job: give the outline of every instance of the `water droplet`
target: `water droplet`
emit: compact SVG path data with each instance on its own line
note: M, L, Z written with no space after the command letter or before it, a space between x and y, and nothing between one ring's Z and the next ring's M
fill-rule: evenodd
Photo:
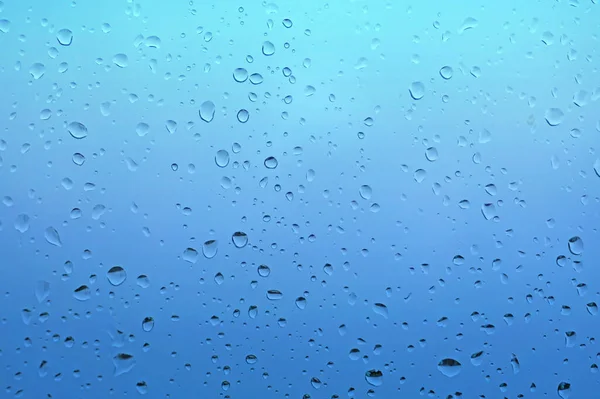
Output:
M387 319L389 314L388 309L386 305L382 303L376 303L373 305L373 309L374 313L378 314L378 315L382 316Z
M293 22L289 19L283 19L282 23L285 28L291 28L293 26Z
M440 69L439 73L442 78L446 80L448 80L452 78L453 74L453 69L449 66L444 66Z
M90 299L91 297L91 289L86 285L82 285L75 289L73 294L74 298L78 300L79 301L86 301Z
M221 168L225 168L229 163L230 159L229 153L225 150L218 150L215 156L215 162L217 166Z
M306 308L307 302L306 298L302 297L298 297L295 301L295 304L298 309L303 310Z
M423 182L427 175L427 173L425 170L421 169L417 169L414 173L413 177L416 182L419 183Z
M438 152L436 148L434 147L430 147L426 149L425 154L427 160L431 162L435 162L438 158Z
M595 302L591 302L586 304L586 309L590 315L596 315L599 313L599 309L597 304Z
M315 94L316 90L314 86L308 85L307 85L304 90L304 95L307 97L313 96Z
M372 370L367 371L365 374L365 379L369 385L374 386L381 386L383 383L383 373L379 370L372 369Z
M425 94L425 87L423 83L419 81L415 81L410 85L409 90L410 96L415 100L419 100L423 98Z
M283 294L278 290L268 290L266 295L267 299L272 300L280 300L283 298Z
M564 118L564 114L562 110L558 108L550 108L546 110L545 114L545 118L547 122L550 126L556 126L562 123Z
M249 112L245 109L240 109L237 114L237 118L240 123L246 123L249 119Z
M35 63L30 67L29 72L34 79L37 80L44 76L46 69L45 65L41 63Z
M177 122L176 122L172 120L167 120L165 124L165 127L170 134L174 134L177 130Z
M62 29L57 32L57 36L56 37L59 44L63 46L68 46L72 44L73 38L73 34L71 30L67 29Z
M233 77L236 82L241 83L245 82L248 78L248 73L246 69L242 68L236 68L233 73Z
M161 44L161 40L159 37L155 36L150 36L145 39L145 45L150 48L160 48Z
M467 17L463 22L460 28L459 29L459 33L463 33L468 30L476 28L478 26L478 22L475 18L469 17Z
M257 357L255 356L256 355L250 354L246 356L245 360L247 364L255 364L257 361Z
M8 33L10 30L10 21L6 19L0 19L0 32L3 33Z
M150 283L150 281L147 275L142 274L137 277L136 282L137 285L142 288L146 288L149 287Z
M78 139L82 139L88 136L88 130L86 126L82 123L78 122L71 122L67 127L67 129L69 133L73 138Z
M573 236L575 237L571 237L568 241L568 247L570 252L574 255L580 255L582 254L584 249L583 240L578 236Z
M273 43L269 41L265 41L262 46L262 53L266 56L272 56L275 52L275 47Z
M143 137L147 135L149 131L150 127L148 124L141 122L136 125L136 132L139 137Z
M313 387L313 388L318 389L322 386L322 382L316 377L312 377L310 382Z
M368 185L362 185L359 189L359 194L363 199L368 200L371 198L372 194L372 190L370 186Z
M599 158L594 162L593 167L594 171L599 178L600 176L600 158Z
M127 55L122 53L119 53L114 55L112 60L115 65L120 68L124 68L128 66L128 59Z
M483 203L481 210L483 215L486 220L490 220L494 218L496 215L496 208L494 204L492 203L485 203L484 205Z
M145 317L142 322L142 327L143 331L148 332L150 332L154 327L154 322L155 324L153 317Z
M449 358L445 358L439 362L437 367L440 372L444 375L448 377L453 377L459 374L461 370L461 364L456 360Z
M267 157L264 161L264 166L268 169L274 169L278 166L278 162L276 158L271 156L272 157Z
M85 162L86 159L85 156L80 153L74 153L72 156L72 161L75 165L80 166L82 166Z
M188 247L190 248L186 248L183 252L182 259L187 262L192 264L196 263L198 255L198 253L194 248Z
M130 371L134 367L136 363L134 358L132 355L124 353L120 353L113 357L114 372L114 376L118 376L126 373Z
M262 75L258 73L254 73L250 75L249 79L252 84L255 85L261 84L263 81L264 80Z
M560 382L557 388L557 393L560 398L564 399L568 399L572 391L571 388L571 384L567 382Z
M50 244L54 246L61 247L62 245L60 237L58 232L55 228L51 227L47 227L49 228L46 228L44 234L46 241Z
M270 268L266 265L262 264L258 266L257 271L259 275L260 276L265 278L269 276L271 272Z
M213 120L215 113L215 104L211 101L206 101L201 104L199 112L199 115L202 120L208 123L209 123Z
M202 248L202 252L204 256L208 259L214 258L216 255L218 251L218 242L215 240L207 240L209 241L205 241Z
M30 217L26 214L20 214L16 217L14 225L15 229L21 233L24 233L29 230L29 226Z
M140 381L136 383L136 390L137 390L139 394L143 395L147 394L148 390L148 387L146 382L144 381Z
M233 233L232 237L232 241L235 247L238 248L243 248L247 245L248 241L248 237L246 233L238 231L238 232Z
M50 293L50 283L46 281L38 281L36 285L35 292L36 298L38 302L38 303L42 303L49 295Z
M107 278L110 284L114 286L118 286L124 283L127 277L125 269L120 266L113 266L108 270L107 274Z

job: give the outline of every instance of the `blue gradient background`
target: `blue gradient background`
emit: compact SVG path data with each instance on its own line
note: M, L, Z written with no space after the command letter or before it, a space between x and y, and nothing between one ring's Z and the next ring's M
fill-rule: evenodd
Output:
M557 397L560 382L572 384L563 397L594 398L600 388L598 335L600 318L585 305L600 302L600 174L597 149L600 143L599 5L589 0L524 2L348 1L315 2L77 1L4 0L0 6L0 294L0 397L96 398L146 395L153 398L264 398L399 397L476 398ZM128 372L115 376L114 355L130 353L136 365ZM109 284L106 271L117 264L126 270L127 280L117 288ZM459 375L449 378L436 368L445 357L462 363ZM264 76L261 85L233 80L236 67ZM87 125L88 137L76 141L66 127L75 120ZM205 100L216 104L215 118L208 124L197 113ZM562 123L551 127L544 118L550 107L564 112ZM381 370L384 384L371 387L364 377L367 370ZM206 240L217 240L218 254L210 260L200 250ZM237 249L230 238L235 231L247 232L249 245ZM417 80L426 86L423 99L413 100L408 89ZM91 299L78 302L72 292L85 283L92 291ZM60 46L56 33L65 28L74 32L71 46ZM585 250L577 256L569 252L568 239L580 236ZM49 226L58 230L62 246L51 245L43 234ZM219 169L214 157L221 148L230 152L229 166ZM28 71L35 62L45 64L45 75L35 80ZM111 60L118 52L128 55L128 67L119 68ZM485 220L482 205L495 203L496 219ZM266 39L275 45L275 55L264 57L260 48ZM195 264L182 259L188 246L200 252ZM22 233L14 227L23 213L29 217L29 228ZM139 37L159 36L160 48L147 47ZM144 317L153 317L156 325L150 333L141 329ZM240 108L249 110L250 120L243 125L235 117ZM425 157L427 147L436 147L440 157L433 163ZM271 155L279 159L277 169L267 169L262 162ZM453 77L445 81L438 71L445 65L453 67ZM362 184L373 188L368 201L358 194ZM265 293L275 288L284 298L271 302ZM135 131L141 121L151 128L142 138ZM142 289L135 279L147 274L151 285ZM86 156L82 167L72 162L75 151ZM262 263L272 270L266 279L256 272ZM373 311L376 302L387 305L387 316ZM471 354L483 351L480 365L471 364ZM166 130L166 120L178 122L174 134ZM427 171L423 182L413 178L418 168ZM307 297L305 310L294 305L299 296ZM350 349L359 348L360 359L350 360ZM255 365L244 362L248 353L258 356ZM496 185L497 195L485 193L488 183ZM555 261L560 254L569 258L562 268ZM81 208L82 218L72 219L72 208ZM574 344L567 344L566 332L575 331ZM307 84L317 89L312 97L304 95ZM250 306L259 308L255 319L247 314ZM511 367L512 356L519 358L520 370ZM323 382L319 389L310 384L313 376ZM40 119L43 109L52 111L49 120ZM322 269L327 262L334 266L331 276ZM545 32L553 34L552 43L542 42ZM586 101L578 105L572 99L583 94ZM286 17L294 23L290 29L281 24ZM478 21L464 31L468 18ZM295 80L282 74L288 66ZM493 335L481 327L494 324ZM502 318L514 314L512 326ZM37 300L45 283L50 289ZM146 391L135 387L144 380Z

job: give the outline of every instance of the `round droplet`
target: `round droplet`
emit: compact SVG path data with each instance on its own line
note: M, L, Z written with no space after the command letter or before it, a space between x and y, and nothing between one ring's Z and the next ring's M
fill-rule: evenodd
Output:
M437 160L438 158L438 152L436 148L434 147L430 147L426 149L425 155L427 160L431 162L433 162Z
M266 56L272 56L275 52L275 47L273 43L269 41L265 41L262 46L262 53Z
M126 271L120 266L115 266L111 268L110 268L108 272L107 273L107 278L110 284L114 286L118 286L122 284L126 279Z
M314 387L312 388L318 389L322 386L322 382L316 377L312 377L311 380L311 385Z
M419 183L423 182L427 175L427 173L425 170L421 169L417 169L414 173L413 177L416 182Z
M258 275L262 277L266 277L265 278L269 276L271 271L269 267L269 266L262 264L257 268Z
M248 241L248 237L246 233L238 231L238 232L233 233L232 237L232 241L235 247L238 248L243 248L247 245Z
M246 356L245 360L247 364L255 364L257 361L257 356L253 355L254 354L250 354Z
M461 370L462 365L456 360L449 358L445 358L439 362L437 367L440 372L444 375L448 377L453 377L459 374Z
M85 162L86 159L84 155L80 153L74 153L72 157L72 162L78 166L82 166Z
M255 85L261 84L263 81L264 80L262 75L258 73L254 73L250 75L249 79L252 84Z
M208 259L214 258L216 255L218 251L218 247L217 242L216 240L207 240L209 241L205 241L202 248L202 252L204 256Z
M266 295L268 300L279 300L283 298L283 294L278 290L268 290Z
M91 289L86 285L82 285L75 289L73 294L74 298L80 301L86 301L90 299L91 297Z
M229 153L225 150L218 150L215 156L215 162L217 166L221 168L225 168L229 163L230 157L229 158Z
M88 136L88 130L86 126L82 123L78 122L71 122L67 127L67 129L69 133L73 138L78 139L82 139Z
M30 67L29 71L30 75L36 80L40 79L45 74L46 68L44 64L40 63L35 63Z
M136 390L137 390L139 394L143 395L147 394L148 390L148 387L146 382L144 381L140 381L136 383Z
M199 115L202 120L208 123L212 121L214 117L215 113L215 104L211 101L206 101L201 104L199 112Z
M371 198L372 194L372 188L368 185L362 185L359 189L359 194L363 199L368 200Z
M558 108L549 108L545 113L545 118L547 122L550 126L557 126L561 124L564 118L564 114L562 110Z
M136 282L137 285L142 288L146 288L150 286L150 281L147 275L142 274L137 277Z
M139 137L143 137L147 135L149 131L150 128L148 124L141 122L136 125L136 132Z
M0 32L3 33L8 33L10 30L10 21L6 19L0 19Z
M155 324L153 317L145 317L142 322L142 327L143 331L148 332L150 332L154 327L154 322Z
M264 166L268 169L274 169L278 166L278 162L276 158L274 157L267 157L264 161Z
M128 59L127 55L122 53L118 53L113 56L113 60L112 60L115 65L120 68L124 68L128 66Z
M298 297L295 301L295 304L298 309L302 310L306 308L307 302L306 298L302 297Z
M195 264L197 261L198 253L196 249L189 247L190 248L186 248L183 252L182 259L187 262L190 263Z
M286 18L287 19L283 19L282 23L285 28L291 28L293 26L293 22L291 20Z
M236 82L241 83L245 82L248 78L248 73L246 69L244 68L236 68L233 73L233 77Z
M574 255L580 255L582 254L584 249L583 241L579 236L575 236L571 238L570 238L568 242L568 247L570 252Z
M67 46L71 45L73 38L73 34L71 30L67 29L62 29L57 32L57 36L56 37L59 44L63 46Z
M249 119L249 112L245 109L240 109L237 114L237 118L240 123L246 123Z
M423 83L419 81L416 81L411 84L409 88L409 92L411 96L414 100L419 100L423 98L425 94L425 87Z
M571 388L571 384L567 382L560 382L557 388L557 393L559 397L563 399L567 399L569 398L572 391Z
M449 66L444 66L440 69L439 73L442 78L446 80L448 80L452 78L453 74L453 69Z
M379 370L372 369L374 370L370 370L365 373L365 379L369 385L374 386L381 386L383 383L383 373Z

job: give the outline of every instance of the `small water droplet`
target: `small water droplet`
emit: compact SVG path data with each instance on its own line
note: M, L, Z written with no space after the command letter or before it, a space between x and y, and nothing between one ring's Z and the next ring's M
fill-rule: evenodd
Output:
M214 258L216 255L218 251L218 242L215 240L208 240L203 243L202 252L204 256L208 259Z
M272 56L275 52L275 47L273 43L269 41L264 41L262 47L262 53L266 56Z
M113 60L112 60L115 65L120 68L124 68L128 66L128 59L127 55L122 53L118 53L113 56Z
M571 384L567 382L560 382L557 388L557 393L560 398L564 399L568 399L571 393Z
M34 79L37 80L44 76L46 69L45 65L41 63L35 63L30 67L29 72Z
M448 80L452 78L453 74L453 69L449 66L444 66L440 69L439 73L442 78L446 80Z
M213 120L215 113L215 104L211 101L206 101L201 104L200 108L199 113L200 118L205 122L209 123Z
M196 249L189 247L184 250L182 257L183 260L189 263L193 264L197 262L198 253Z
M237 118L240 123L246 123L249 119L249 112L245 109L240 109L237 114Z
M365 374L365 379L369 385L374 386L381 386L383 383L383 373L379 370L372 369L372 370L367 371Z
M569 239L568 244L568 248L570 252L574 255L580 255L582 254L584 249L583 240L578 236L574 236Z
M215 156L215 162L217 166L221 168L225 168L229 163L230 159L229 153L225 150L218 150Z
M459 374L462 366L461 363L454 359L449 358L445 358L439 362L437 367L440 372L444 375L448 377L453 377Z
M409 90L410 96L415 100L419 100L423 98L425 94L425 87L423 83L419 81L415 81L410 85Z
M368 185L362 185L359 189L359 194L363 199L368 200L372 197L372 188Z
M267 299L272 300L280 300L283 298L283 294L278 290L268 290L266 295Z
M86 301L90 299L91 297L91 289L86 285L82 285L80 286L74 290L73 294L74 298L78 300L79 301Z
M248 78L248 73L246 69L242 68L236 68L233 73L234 80L239 83L241 83L245 82Z
M73 38L73 34L71 30L67 29L62 29L57 32L57 36L56 37L59 44L63 46L69 46L72 44Z
M276 158L274 157L267 157L264 161L264 166L268 169L274 169L278 166L278 162Z
M564 117L564 114L562 110L558 108L550 108L546 110L545 114L545 118L549 126L556 126L560 125L563 121Z
M238 248L243 248L247 245L248 241L248 237L246 233L238 231L238 232L233 233L232 237L232 241L235 247Z
M436 148L434 147L430 147L426 149L425 154L427 160L431 162L433 162L437 160L438 158L438 152Z
M88 130L86 126L82 123L78 122L71 122L67 127L67 129L69 133L73 138L78 139L82 139L88 136Z
M61 247L62 245L60 237L58 231L53 227L49 227L45 230L44 234L46 241L50 244L54 246Z
M306 298L302 297L298 297L295 301L295 304L298 309L303 310L306 308L307 302Z

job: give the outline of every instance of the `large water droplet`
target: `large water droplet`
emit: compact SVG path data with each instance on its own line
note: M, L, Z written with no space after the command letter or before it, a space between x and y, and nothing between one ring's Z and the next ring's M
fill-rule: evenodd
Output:
M295 301L295 304L298 309L302 310L306 308L307 302L306 298L302 297L298 297Z
M245 82L248 78L248 73L246 69L242 68L236 68L233 73L233 77L236 82L240 83Z
M449 66L444 66L440 69L439 73L442 78L446 80L448 80L452 78L453 74L453 69Z
M374 313L378 314L378 315L382 316L387 319L388 317L388 309L386 305L382 303L376 303L373 305L373 309Z
M253 355L254 354L250 354L246 356L245 360L247 364L255 364L257 361L257 356Z
M46 241L50 244L54 246L61 247L62 245L60 237L58 231L53 227L47 227L45 230L44 234Z
M372 197L372 188L368 185L362 185L359 189L359 194L363 199L368 200Z
M268 169L274 169L278 166L278 162L276 158L274 157L267 157L264 162L264 166Z
M229 153L225 150L218 150L215 156L215 162L217 166L222 168L226 167L229 163L230 158Z
M245 109L240 109L237 114L237 118L240 123L246 123L249 119L249 112Z
M213 120L215 113L215 104L211 101L206 101L201 104L199 112L199 115L202 120L208 123L209 123Z
M142 322L142 327L143 331L148 332L150 332L154 327L154 322L155 324L153 317L145 317Z
M265 41L262 46L262 53L266 56L272 56L275 52L275 47L273 43L269 41Z
M437 160L438 158L438 152L436 148L434 147L430 147L426 149L425 154L427 160L431 162L433 162Z
M127 275L125 270L123 267L119 266L113 266L108 270L107 274L107 278L110 284L114 286L118 286L124 283L126 279Z
M580 255L582 254L584 249L583 240L578 236L574 236L569 239L568 244L569 251L574 255Z
M46 68L44 64L40 63L35 63L30 67L29 72L34 79L37 80L41 78L45 74Z
M67 127L67 129L69 133L73 138L78 139L82 139L88 136L88 130L86 126L82 123L78 122L71 122Z
M246 233L238 231L238 232L233 233L232 237L232 241L235 247L238 248L242 248L246 246L248 242L248 237Z
M114 55L112 60L115 65L120 68L124 68L128 66L128 59L127 55L122 53L119 53Z
M82 285L80 286L74 290L73 294L74 298L80 301L86 301L90 299L91 297L91 289L86 285Z
M14 224L15 229L21 233L24 233L29 230L30 223L29 225L30 217L26 214L19 214L16 218Z
M139 137L143 137L147 135L150 129L150 127L147 123L141 122L136 125L136 132Z
M439 362L437 367L440 372L444 375L448 377L453 377L459 374L461 370L461 364L456 360L449 358L445 358Z
M72 161L75 165L80 166L82 166L85 162L86 159L84 155L80 153L74 153L72 156Z
M268 300L279 300L283 298L283 294L278 290L268 290L266 295Z
M560 382L557 388L557 393L560 398L564 399L568 399L572 391L571 388L571 384L567 382Z
M56 37L59 44L63 46L68 46L72 44L73 36L73 34L71 30L67 29L62 29L57 32L57 36Z
M114 376L118 376L126 373L130 371L134 367L136 363L134 358L132 355L124 353L120 353L113 357L114 372Z
M545 118L547 122L550 126L557 126L562 123L562 122L564 118L564 114L562 110L558 108L550 108L546 110L545 114Z
M197 261L198 253L195 248L186 248L183 253L182 257L184 261L194 264Z
M372 369L372 370L367 371L365 374L365 379L369 385L376 386L381 386L383 383L383 373L379 370Z
M218 251L218 244L216 240L207 240L209 241L205 241L202 248L202 252L204 256L208 259L215 257Z
M416 81L411 84L409 88L409 92L411 96L414 100L419 100L423 98L425 94L425 87L423 83L419 81Z

